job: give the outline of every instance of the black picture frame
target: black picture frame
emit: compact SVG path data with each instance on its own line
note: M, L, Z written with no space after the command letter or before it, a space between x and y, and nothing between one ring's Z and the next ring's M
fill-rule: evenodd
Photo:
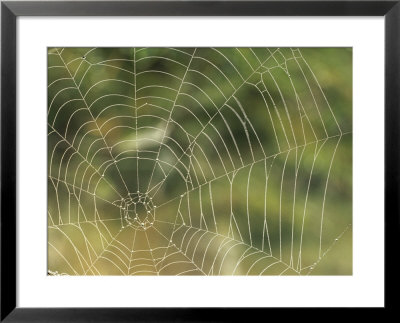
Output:
M17 240L16 233L17 202L16 197L16 165L17 161L16 150L17 129L16 124L16 82L17 28L16 19L20 16L384 16L385 22L385 254L385 309L395 308L397 303L394 291L399 281L398 274L394 272L395 268L394 262L398 254L397 250L400 224L399 209L399 155L400 63L400 0L392 1L379 1L61 1L1 1L1 8L1 321L10 322L84 322L88 321L105 322L149 321L237 321L244 310L249 319L264 315L265 308L81 308L17 308L16 253Z

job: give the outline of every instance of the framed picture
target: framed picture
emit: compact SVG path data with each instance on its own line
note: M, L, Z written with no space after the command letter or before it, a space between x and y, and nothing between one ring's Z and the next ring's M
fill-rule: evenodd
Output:
M76 1L3 1L1 8L1 188L1 320L13 322L30 320L59 322L92 321L235 321L239 310L261 314L269 308L332 307L391 307L394 303L388 294L399 279L392 272L398 226L399 23L400 3L394 1Z

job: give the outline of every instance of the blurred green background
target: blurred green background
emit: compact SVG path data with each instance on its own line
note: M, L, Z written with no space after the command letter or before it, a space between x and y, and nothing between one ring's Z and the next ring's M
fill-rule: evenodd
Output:
M352 48L48 48L48 274L89 275L313 275L352 275Z

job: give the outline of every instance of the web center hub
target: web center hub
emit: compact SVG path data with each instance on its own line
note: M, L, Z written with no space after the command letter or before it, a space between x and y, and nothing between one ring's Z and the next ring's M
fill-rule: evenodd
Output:
M125 225L134 227L135 229L146 230L154 224L155 218L155 211L156 207L153 202L151 197L148 194L137 191L139 192L133 193L129 193L127 197L121 200L120 211L122 220Z

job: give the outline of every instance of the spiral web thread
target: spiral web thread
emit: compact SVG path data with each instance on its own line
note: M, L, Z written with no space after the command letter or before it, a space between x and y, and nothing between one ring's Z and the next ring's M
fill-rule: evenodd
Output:
M332 231L329 226L336 221L330 210L335 207L329 198L331 170L335 164L335 156L343 140L352 135L342 127L321 86L299 48L48 48L48 274L53 275L289 275L310 274L347 231L351 231L351 215L338 220L340 230ZM313 190L315 178L320 180L317 192ZM328 162L321 162L321 154Z

